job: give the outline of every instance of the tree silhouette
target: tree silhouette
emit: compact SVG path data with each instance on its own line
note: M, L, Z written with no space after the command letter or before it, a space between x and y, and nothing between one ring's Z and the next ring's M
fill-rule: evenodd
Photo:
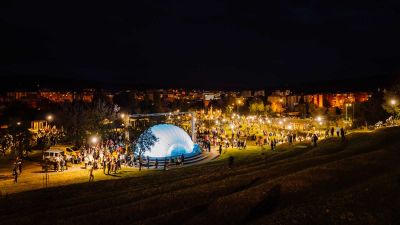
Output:
M158 141L158 139L153 133L150 127L149 129L145 130L139 137L136 142L135 150L138 152L139 158L139 171L141 171L142 161L143 154L147 151L150 151L151 147Z

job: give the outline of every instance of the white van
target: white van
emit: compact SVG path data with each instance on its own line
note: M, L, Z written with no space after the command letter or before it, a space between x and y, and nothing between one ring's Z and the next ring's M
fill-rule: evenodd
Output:
M73 160L77 160L78 156L79 158L80 153L79 149L73 146L67 145L54 145L56 146L51 146L49 150L62 150L66 156L66 159L69 161L73 162Z
M56 158L59 157L64 157L64 151L62 150L47 150L43 152L43 160L46 161L52 162L56 162Z

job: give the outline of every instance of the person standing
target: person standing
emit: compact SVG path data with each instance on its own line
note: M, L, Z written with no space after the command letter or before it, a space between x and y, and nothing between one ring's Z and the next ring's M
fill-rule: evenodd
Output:
M60 171L63 172L64 170L64 161L62 157L60 159Z
M67 164L68 161L66 156L64 156L64 158L65 170L68 170L68 162Z
M18 181L18 174L17 169L15 166L13 169L13 173L12 171L14 178L14 183L17 183Z
M168 169L169 159L168 161L166 156L165 158L164 163L164 171L168 170Z
M287 137L287 139L290 146L292 143L292 135L289 133Z
M22 174L22 159L18 159L17 164L18 162L18 166L19 174Z
M89 182L93 182L94 180L93 169L93 165L90 169L90 173Z
M88 162L88 158L86 155L84 158L84 166L85 164L84 168L87 169Z
M139 165L139 171L141 171L141 168L143 163L143 159L141 155L140 155L138 160L139 162L138 161Z
M61 164L60 160L61 162L59 155L56 159L57 163L56 161L57 165L57 172L61 171L60 170L60 162Z
M332 127L330 131L332 138L334 135L334 127Z
M340 133L342 141L345 141L345 132L343 128L341 128L340 131Z
M221 155L222 151L222 144L220 144L219 147L219 155Z
M312 139L313 146L316 147L317 145L318 138L316 134L313 134Z
M181 158L181 164L183 167L184 163L184 155L182 153Z
M122 161L119 157L117 160L117 164L116 162L117 166L117 170L121 170L122 168L121 164L122 162Z
M110 175L111 165L111 159L108 159L107 164L107 175Z
M117 159L115 158L113 158L113 164L114 174L116 174L117 170L117 165L118 167L117 163Z
M106 156L105 158L104 156L102 165L103 167L103 173L105 174L106 173L107 161Z
M155 168L158 169L158 158L156 158L155 163Z

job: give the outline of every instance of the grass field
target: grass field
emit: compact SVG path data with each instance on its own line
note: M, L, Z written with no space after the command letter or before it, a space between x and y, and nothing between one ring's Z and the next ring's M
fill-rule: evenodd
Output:
M400 128L388 128L370 132L356 132L349 135L345 143L336 138L331 138L320 141L317 147L310 147L308 143L300 143L292 146L280 145L276 151L254 147L244 150L229 150L216 160L204 164L166 171L154 171L127 178L107 180L90 183L81 183L38 190L27 191L9 195L0 199L0 224L230 224L400 224L400 151ZM230 169L228 163L228 156L235 156L234 168Z

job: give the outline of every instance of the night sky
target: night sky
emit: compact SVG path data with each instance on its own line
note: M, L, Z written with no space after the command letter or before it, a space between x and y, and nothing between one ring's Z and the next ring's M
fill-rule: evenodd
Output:
M12 76L14 80L24 76L47 76L53 78L64 77L114 83L170 85L195 85L205 87L256 87L272 85L281 85L373 76L383 78L398 74L400 70L400 0L388 1L367 0L359 1L285 1L213 1L209 0L191 1L151 0L115 1L69 1L57 0L45 1L19 0L7 1L3 0L0 4L1 49L0 76Z

